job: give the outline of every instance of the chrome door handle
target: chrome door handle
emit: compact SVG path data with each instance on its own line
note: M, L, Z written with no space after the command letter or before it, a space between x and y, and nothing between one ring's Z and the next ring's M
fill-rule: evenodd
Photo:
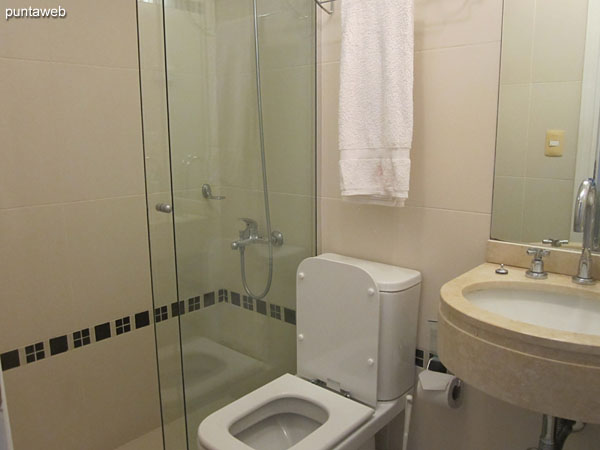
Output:
M171 213L172 211L172 207L170 204L164 203L157 203L155 207L157 211L165 213Z

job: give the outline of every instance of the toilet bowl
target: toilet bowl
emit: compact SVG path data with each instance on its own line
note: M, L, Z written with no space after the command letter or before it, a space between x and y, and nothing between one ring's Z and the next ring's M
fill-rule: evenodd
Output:
M416 271L330 254L304 260L298 268L297 297L297 331L298 371L297 375L285 374L215 412L202 421L198 429L198 449L206 450L374 450L374 435L403 410L405 395L411 391L414 381L414 356L416 340L416 326L421 276Z
M208 450L219 448L231 450L266 449L280 450L292 448L296 450L312 450L332 448L338 442L373 415L374 409L349 399L290 374L285 374L216 412L203 421L199 428L199 437L210 446L204 446Z

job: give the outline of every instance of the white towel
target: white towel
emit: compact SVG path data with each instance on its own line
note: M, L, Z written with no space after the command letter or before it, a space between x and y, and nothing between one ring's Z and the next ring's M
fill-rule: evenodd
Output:
M409 153L412 144L413 114L414 0L342 0L342 46L340 68L339 133L341 193L344 199L393 206L403 206L408 196L410 169Z

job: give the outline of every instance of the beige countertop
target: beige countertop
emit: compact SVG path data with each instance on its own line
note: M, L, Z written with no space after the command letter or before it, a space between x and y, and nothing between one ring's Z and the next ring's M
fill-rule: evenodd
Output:
M495 274L498 264L485 263L448 282L442 287L439 314L439 350L441 359L448 368L467 382L489 394L513 404L547 414L600 424L600 336L552 329L511 319L475 306L464 295L471 291L496 287L541 290L556 292L575 292L600 302L600 283L590 286L574 285L570 276L550 273L546 280L533 280L525 277L525 269L517 267L506 267L510 272L506 275Z

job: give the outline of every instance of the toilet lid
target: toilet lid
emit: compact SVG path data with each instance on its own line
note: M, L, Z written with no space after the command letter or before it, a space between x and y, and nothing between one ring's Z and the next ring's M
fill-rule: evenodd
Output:
M375 408L377 401L377 397L380 297L375 281L365 269L357 265L320 256L306 259L299 265L297 281L297 366L298 374L304 378L322 380L330 389L348 392L351 397Z

